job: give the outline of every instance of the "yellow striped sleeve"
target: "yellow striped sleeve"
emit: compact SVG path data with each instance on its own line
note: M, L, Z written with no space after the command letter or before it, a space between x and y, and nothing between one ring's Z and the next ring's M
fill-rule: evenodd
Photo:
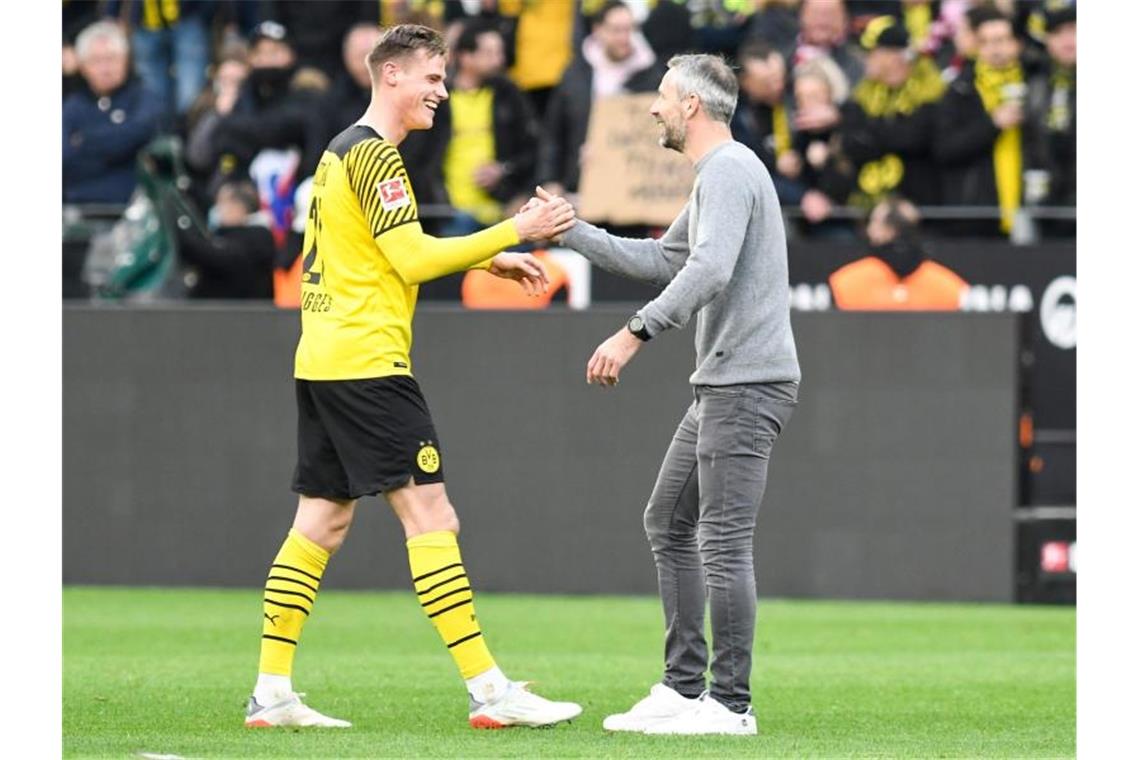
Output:
M396 148L385 140L371 139L362 142L353 147L346 156L345 167L349 182L359 202L370 229L371 235L375 238L396 227L418 221L418 208L407 172Z

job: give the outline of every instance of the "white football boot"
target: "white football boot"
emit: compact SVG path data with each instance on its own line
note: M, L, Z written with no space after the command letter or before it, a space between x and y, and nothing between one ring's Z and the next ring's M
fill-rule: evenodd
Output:
M651 687L649 695L638 702L628 712L607 716L603 722L603 729L610 731L642 732L651 725L666 720L674 718L684 713L694 710L700 703L699 698L687 698L661 682Z
M575 703L550 701L527 690L528 682L516 682L512 681L506 691L497 699L485 703L481 703L470 697L469 723L473 728L488 729L498 729L513 726L538 727L549 726L565 721L569 721L581 714L582 710L581 706Z
M672 718L655 723L644 730L647 735L757 735L756 721L751 706L742 714L733 712L706 693L700 699L696 708Z
M314 727L345 728L352 727L350 722L323 715L302 703L300 694L292 693L288 698L268 706L262 706L251 695L248 706L244 726L252 728L283 727Z

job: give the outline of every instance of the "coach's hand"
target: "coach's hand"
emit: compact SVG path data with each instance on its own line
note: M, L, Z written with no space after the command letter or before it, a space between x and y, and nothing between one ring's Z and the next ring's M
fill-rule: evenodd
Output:
M641 347L643 341L632 333L626 326L598 346L587 365L586 374L587 383L597 383L604 387L617 385L621 371Z
M519 282L528 296L535 296L548 292L549 278L546 270L541 261L531 254L527 253L501 253L492 259L489 272L498 277L515 280Z
M555 198L548 202L536 204L528 202L514 218L520 241L524 242L554 239L574 225L575 213L570 203L561 198Z
M531 197L519 210L524 212L543 204L558 201L569 202L572 207L576 205L577 196L574 195L564 198L557 194L552 193L542 186L535 186L536 195ZM562 243L562 235L558 235L550 239L561 246Z

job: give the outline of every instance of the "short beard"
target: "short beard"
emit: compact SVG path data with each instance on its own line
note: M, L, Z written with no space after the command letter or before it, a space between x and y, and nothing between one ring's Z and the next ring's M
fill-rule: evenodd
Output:
M683 125L676 129L672 128L667 122L663 122L664 133L659 139L659 144L666 149L671 149L680 153L684 152L686 140L686 133Z

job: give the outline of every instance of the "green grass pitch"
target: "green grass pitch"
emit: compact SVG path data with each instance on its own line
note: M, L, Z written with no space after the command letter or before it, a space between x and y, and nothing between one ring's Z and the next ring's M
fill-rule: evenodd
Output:
M600 721L639 699L659 676L663 620L655 598L477 595L477 608L491 647L509 677L538 681L534 691L552 698L579 701L585 713L571 724L543 730L474 731L466 725L466 697L453 664L410 593L322 592L298 653L293 683L315 708L355 722L349 730L247 730L242 727L243 708L255 675L261 619L260 590L212 590L65 588L64 597L63 751L67 757L133 757L140 753L173 754L188 758L531 757L1071 757L1075 755L1075 610L1071 608L761 600L752 697L760 729L759 737L653 737L605 734Z

